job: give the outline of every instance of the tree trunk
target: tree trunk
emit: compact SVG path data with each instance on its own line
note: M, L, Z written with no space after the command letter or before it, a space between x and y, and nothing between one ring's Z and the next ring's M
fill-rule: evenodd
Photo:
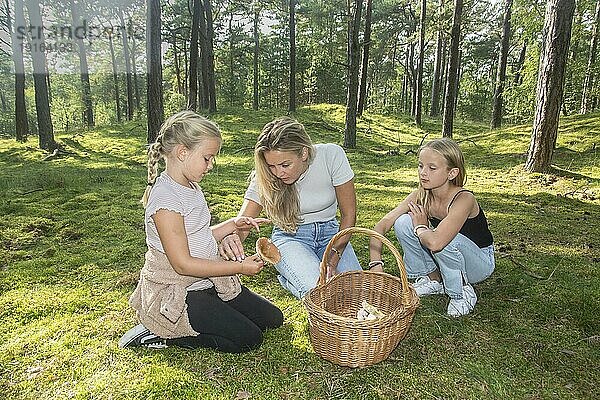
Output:
M190 54L188 81L188 92L187 109L195 111L197 109L198 87L198 56L199 52L198 48L199 34L199 19L202 11L201 2L203 0L193 0L193 6L191 27Z
M176 34L175 31L171 31L172 37L172 41L174 60L174 65L176 78L177 88L177 94L183 94L182 82L181 78L180 57L178 51Z
M119 82L117 70L116 59L114 51L114 47L112 35L112 27L108 34L109 42L109 47L111 56L111 60L113 75L113 83L115 102L117 122L121 122L122 118L121 111L120 99L119 88Z
M256 9L254 13L253 28L254 45L253 66L253 110L259 110L259 28L260 10Z
M289 61L289 112L296 112L296 84L295 80L296 70L296 48L295 15L295 6L296 0L289 0L289 46L290 50Z
M351 33L350 37L348 37L348 46L349 52L348 57L349 61L349 66L347 82L347 97L345 125L344 148L356 148L356 114L358 90L358 78L360 59L360 49L358 37L360 26L361 15L363 0L356 0L355 3Z
M410 81L409 72L410 52L409 50L411 45L407 43L405 53L405 66L404 70L403 89L403 110L405 113L408 111L409 97L409 91Z
M122 43L124 54L123 52L125 64L126 80L127 108L127 120L133 120L134 100L132 78L131 68L129 47L128 42L128 36L127 31L124 20L123 12L121 8L119 8L119 14Z
M131 41L132 45L131 48L131 62L133 77L133 83L135 99L135 108L139 110L140 108L140 94L138 82L137 65L136 58L137 60L137 46L135 38L135 35L131 35ZM133 31L132 21L130 18L129 23L131 27L131 31Z
M234 12L231 12L229 17L228 24L228 34L229 38L228 43L228 51L229 83L229 87L227 91L229 99L229 105L232 106L235 104L235 94L234 53L235 47L233 30L233 26Z
M456 113L460 91L460 80L462 73L461 66L462 68L462 48L459 52L457 68L456 72L455 87L454 94L455 92L454 101L454 113Z
M505 0L505 8L500 52L499 56L496 83L496 88L494 92L492 117L491 124L491 129L498 128L502 125L503 107L503 94L506 77L506 70L509 46L510 34L511 14L512 0Z
M45 46L44 37L34 30L31 37L31 54L34 74L35 97L39 142L40 148L51 151L58 147L54 138L50 109L48 81L47 79L48 75L46 64ZM34 27L43 27L38 0L27 0L26 4L28 12L30 25Z
M214 55L213 43L214 39L214 32L213 23L212 8L210 0L204 0L205 9L206 25L207 30L206 49L208 80L209 110L212 114L217 111L216 96L216 83L215 78Z
M589 99L594 80L594 67L597 50L598 38L600 26L600 0L596 5L595 19L590 42L590 49L583 88L582 98L581 102L580 113L583 114L587 113L591 108Z
M10 9L8 0L6 0L7 19L9 32L11 33L11 41L13 53L13 59L15 70L15 139L20 142L25 142L29 134L29 131L25 98L25 76L23 54L23 46L26 38L17 34L16 30L12 25L10 18ZM15 0L15 27L21 26L25 26L25 22L23 6L23 0Z
M411 107L410 112L412 117L416 116L415 115L416 109L416 82L417 78L416 73L416 68L414 64L415 49L416 43L412 42L410 45L409 59L410 75L410 85Z
M184 58L184 62L183 69L181 70L185 71L183 79L183 82L182 86L184 90L184 98L187 98L188 94L187 92L188 90L188 83L187 85L188 79L188 68L189 64L188 57L188 53L187 40L183 39L185 40L182 40L183 46L183 51L182 51Z
M443 54L443 29L439 21L437 28L437 36L435 58L433 78L432 82L431 101L431 105L429 115L431 117L435 117L439 116L440 110L440 95L441 79L442 71L441 73ZM439 5L438 12L440 20L443 12L444 0L441 0Z
M164 119L162 79L161 42L161 15L160 0L147 0L147 17L146 21L147 55L147 112L148 116L147 131L147 140L149 144L155 142L161 125Z
M526 41L523 41L523 45L521 49L515 70L513 84L516 85L520 85L522 81L522 77L521 75L522 69L524 65L526 54L527 45Z
M550 0L547 4L544 28L544 41L540 59L536 95L536 109L531 139L525 169L530 172L545 172L549 170L556 142L561 103L563 94L566 59L568 54L575 0Z
M455 100L457 96L456 90L458 78L459 51L460 37L460 29L463 4L463 0L455 0L454 4L453 23L451 33L450 58L447 77L444 106L443 129L442 133L443 137L447 137L452 138L453 134L453 124L455 109Z
M83 119L84 124L89 128L95 127L91 95L91 91L87 58L83 37L78 37L81 35L75 35L75 41L77 45L80 64L80 77L82 88L82 101L84 106ZM77 6L73 0L70 0L71 14L74 27L82 26L82 21Z
M420 32L419 45L419 55L417 68L416 91L415 114L415 124L420 127L422 122L422 104L423 82L423 66L424 62L425 40L426 0L421 0Z
M372 8L372 0L367 0L366 6L365 25L362 65L360 82L359 97L357 109L357 114L360 116L363 112L365 107L367 95L367 88L369 56L371 41L371 30Z
M209 82L208 59L208 54L207 29L204 4L201 3L201 12L199 16L199 46L201 69L200 67L201 75L201 86L200 84L201 94L199 98L202 109L209 109L210 99L209 86L210 86Z

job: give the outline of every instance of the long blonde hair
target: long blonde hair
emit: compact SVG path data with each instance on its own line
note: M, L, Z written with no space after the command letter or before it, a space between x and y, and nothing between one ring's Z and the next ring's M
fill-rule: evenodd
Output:
M272 173L264 157L264 152L271 151L292 152L301 157L305 148L308 154L307 163L313 162L314 150L312 142L301 123L289 117L280 117L266 124L258 138L254 149L255 175L260 199L263 205L265 212L275 225L287 232L296 232L297 225L301 223L299 197L295 185L288 185Z
M160 129L155 142L149 146L147 168L147 186L141 201L144 207L146 207L151 189L156 180L158 173L159 162L174 150L177 145L183 145L187 148L192 151L205 140L213 138L221 139L220 131L217 125L213 122L191 111L182 111L177 113L165 120Z
M466 181L467 174L466 173L464 157L460 148L456 142L448 138L442 138L438 139L435 139L421 146L417 153L417 157L423 149L428 148L437 152L445 158L449 169L457 168L459 172L456 177L449 181L454 185L460 187L462 187ZM430 190L425 190L419 180L419 186L417 191L416 202L422 205L428 214L432 195Z

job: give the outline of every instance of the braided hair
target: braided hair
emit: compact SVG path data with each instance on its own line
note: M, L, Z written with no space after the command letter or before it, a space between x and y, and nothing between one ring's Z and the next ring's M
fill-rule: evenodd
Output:
M147 173L147 186L141 201L146 208L150 192L158 176L160 161L173 151L177 145L183 145L188 149L193 150L206 139L213 138L221 139L220 131L217 125L213 122L191 111L181 111L168 118L162 125L155 142L150 145L148 150Z

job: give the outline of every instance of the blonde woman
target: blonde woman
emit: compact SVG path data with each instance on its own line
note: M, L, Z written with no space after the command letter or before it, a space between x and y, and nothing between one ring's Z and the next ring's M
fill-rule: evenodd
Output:
M475 307L477 296L471 284L480 282L490 276L495 266L493 240L484 212L472 192L462 188L466 178L464 158L459 146L452 139L443 138L434 140L422 146L418 153L419 187L377 223L374 230L384 235L393 227L403 250L408 277L416 279L414 286L418 295L422 296L446 293L450 299L447 312L450 316L457 317L469 314ZM382 270L381 252L382 246L378 240L370 240L370 266L372 270Z
M261 345L264 330L282 325L284 316L276 306L241 285L237 274L252 276L260 272L264 262L255 254L240 262L226 261L219 257L217 242L233 230L247 231L269 221L262 218L236 217L210 227L211 216L202 190L198 184L212 168L221 146L221 133L214 123L190 111L183 111L167 119L162 126L155 143L151 145L148 154L148 184L142 200L145 210L146 243L148 248L138 284L129 300L141 323L126 333L119 342L120 347L138 346L158 348L173 345L191 348L204 347L232 353L246 352ZM165 161L166 169L158 176L158 165L161 160Z
M311 288L315 287L319 276L320 262L329 241L339 230L354 226L356 219L356 198L353 178L354 174L343 149L335 144L313 144L303 125L291 118L281 117L265 125L257 140L254 153L255 170L245 197L239 216L258 217L263 210L274 225L271 239L281 252L281 260L275 266L279 273L278 278L282 286L298 298L302 298ZM329 257L328 275L361 268L347 236L336 243ZM226 236L219 247L223 258L241 260L244 256L242 242L249 233L241 232ZM335 218L339 209L340 221Z

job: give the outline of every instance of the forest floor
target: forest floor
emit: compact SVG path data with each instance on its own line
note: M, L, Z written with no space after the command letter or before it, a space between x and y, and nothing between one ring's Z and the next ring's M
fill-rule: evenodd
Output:
M600 114L562 118L551 174L528 174L522 169L531 133L530 124L491 131L483 125L461 122L455 125L455 139L462 145L468 165L467 187L475 192L489 219L496 246L496 270L488 280L475 286L479 301L472 316L456 319L446 316L446 296L424 297L407 335L389 359L371 367L354 369L336 366L316 356L309 341L307 315L303 305L279 286L274 268L267 266L259 276L242 279L247 286L275 302L285 313L284 327L268 332L260 349L237 356L206 350L118 348L117 339L137 321L126 301L134 288L145 250L143 212L139 200L145 187L145 129L140 121L82 132L57 133L56 138L72 154L43 161L35 137L21 145L6 137L0 139L0 242L0 392L5 399L414 399L600 398L600 156ZM370 228L416 186L416 150L426 132L429 139L439 136L441 122L428 119L420 130L407 119L370 114L359 120L358 148L347 152L354 171L358 200L358 226ZM201 183L216 221L236 215L252 165L252 147L261 127L279 112L230 109L213 116L223 130L224 143L216 169ZM296 115L316 142L343 142L344 109L340 106L322 105L300 109ZM367 238L352 239L361 262L368 262ZM393 258L386 265L387 273L398 274ZM245 243L251 252L255 233Z

